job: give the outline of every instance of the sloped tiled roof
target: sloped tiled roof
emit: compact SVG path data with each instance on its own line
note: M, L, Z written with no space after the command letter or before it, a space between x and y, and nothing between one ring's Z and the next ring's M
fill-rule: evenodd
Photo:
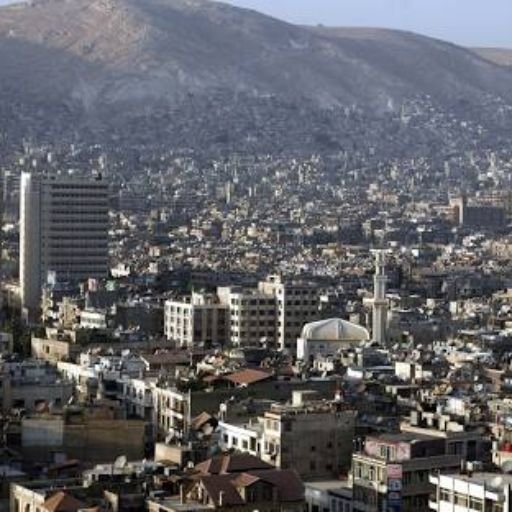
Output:
M221 501L223 507L230 506L239 506L247 504L240 492L240 488L249 487L257 482L264 482L274 488L276 492L275 499L279 502L300 502L304 500L304 486L302 482L295 472L290 470L286 470L272 469L273 470L252 471L247 473L206 475L201 477L200 481L209 497L217 507L221 505Z
M238 473L246 472L254 470L265 470L272 469L275 467L250 454L226 454L213 457L195 466L195 470L203 474L215 474Z
M79 509L82 509L86 507L86 505L71 495L66 493L62 491L59 491L46 500L43 504L43 509L48 512L75 512Z
M245 501L230 480L234 477L231 475L208 475L201 478L201 482L209 496L216 506L220 506L221 496L222 494L222 506L231 506L244 505Z
M194 418L193 418L190 425L192 430L196 430L200 429L203 425L212 419L212 416L206 412L203 412Z
M237 488L248 487L255 483L255 482L260 481L260 478L252 474L248 473L241 473L237 475L236 475L234 479L232 479L232 482Z
M278 490L278 500L286 502L294 502L304 500L304 484L298 476L293 470L285 470L273 469L263 471L259 470L251 471L251 475L258 477L261 480L272 484L276 486Z
M226 376L225 379L235 384L240 385L245 384L247 385L252 384L272 378L272 374L261 370L253 369L248 368L231 374Z

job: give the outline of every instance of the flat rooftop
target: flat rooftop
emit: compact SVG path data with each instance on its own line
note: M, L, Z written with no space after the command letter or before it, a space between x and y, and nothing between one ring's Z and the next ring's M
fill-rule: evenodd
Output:
M441 474L440 477L443 477L479 485L484 485L489 488L499 488L505 485L512 485L512 475L499 473L477 472L470 475L468 474Z
M438 439L438 437L431 435L413 432L400 432L402 433L392 434L385 433L374 437L368 436L372 438L383 442L396 443L404 442L427 441L434 440Z
M309 491L315 494L319 492L346 499L351 501L353 494L353 489L351 483L347 480L327 480L323 481L304 482L306 494L307 495Z

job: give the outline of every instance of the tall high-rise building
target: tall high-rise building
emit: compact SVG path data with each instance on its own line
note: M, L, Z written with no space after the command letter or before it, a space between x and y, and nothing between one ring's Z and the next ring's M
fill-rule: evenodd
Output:
M27 172L22 174L20 188L20 283L22 308L33 317L39 308L42 287L51 274L56 281L79 282L91 277L100 278L106 277L108 272L108 228L109 224L108 211L109 207L108 184L99 177L86 177L67 174L39 174Z
M381 344L386 343L387 312L388 306L386 295L386 290L387 278L385 268L385 255L383 251L376 251L374 283L373 316L373 327L372 332L373 340Z

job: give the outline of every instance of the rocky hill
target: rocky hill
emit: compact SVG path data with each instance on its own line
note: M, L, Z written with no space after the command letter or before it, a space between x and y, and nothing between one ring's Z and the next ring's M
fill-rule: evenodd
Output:
M501 66L507 66L512 67L512 49L506 48L473 48L472 50L481 57Z
M250 11L207 0L42 0L31 3L0 8L0 114L4 120L4 137L50 137L72 132L76 138L114 132L119 128L137 131L138 122L167 124L190 103L201 105L207 116L209 102L214 101L216 109L254 101L259 105L269 99L285 102L290 108L327 109L357 105L373 113L380 113L399 108L405 98L428 96L437 104L450 107L461 102L477 106L491 98L512 102L512 72L494 64L463 48L414 34L382 30L308 28L293 25Z

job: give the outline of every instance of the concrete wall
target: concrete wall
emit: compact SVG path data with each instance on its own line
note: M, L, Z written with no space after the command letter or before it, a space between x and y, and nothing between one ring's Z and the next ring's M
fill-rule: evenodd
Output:
M69 458L75 458L93 463L107 462L114 461L119 455L125 455L130 460L138 460L144 458L145 426L144 421L106 420L91 420L84 424L66 425L64 436L64 450Z
M26 418L22 420L22 447L25 449L35 447L46 447L49 449L57 449L62 447L64 436L64 423L62 419L30 418Z
M68 402L73 393L73 386L71 383L64 382L56 384L41 384L14 386L11 387L10 405L11 407L20 401L23 401L23 407L29 412L33 412L40 401L52 402L62 406Z
M52 461L54 452L63 452L71 459L78 459L87 464L94 464L104 462L113 462L119 455L126 455L129 460L138 460L144 458L145 438L145 422L136 420L88 419L74 423L65 423L62 418L52 419L24 419L22 423L22 448L23 456L29 460Z
M355 411L343 411L345 412L308 413L288 416L284 416L278 424L280 429L268 428L269 424L277 422L267 422L267 418L280 417L270 413L265 416L264 443L262 459L283 469L295 469L304 480L326 479L338 477L350 469L355 425ZM272 450L267 446L270 442L275 448L276 457L272 457Z

